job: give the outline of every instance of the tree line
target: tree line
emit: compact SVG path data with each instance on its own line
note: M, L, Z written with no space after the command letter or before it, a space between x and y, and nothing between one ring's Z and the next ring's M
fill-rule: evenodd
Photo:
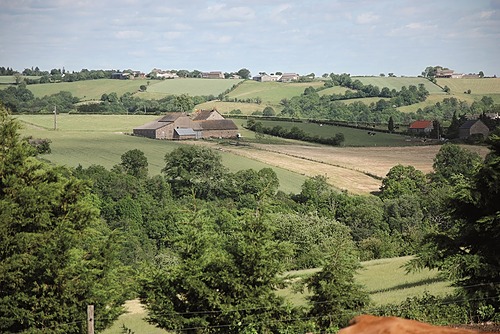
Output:
M443 145L434 162L434 171L427 175L410 166L394 166L383 180L378 196L351 195L331 188L322 175L307 179L298 195L279 192L279 181L273 169L227 171L217 151L197 146L182 146L165 154L165 164L161 175L149 176L147 159L141 150L128 150L110 171L99 165L72 169L50 165L38 159L36 150L18 134L19 124L1 107L0 166L0 330L4 333L41 331L52 333L85 333L85 304L96 304L96 323L101 329L117 318L124 300L139 296L148 309L150 321L167 330L192 333L257 332L281 333L331 330L345 325L351 316L369 308L367 293L352 279L360 260L418 254L408 269L424 267L438 268L461 287L456 312L478 320L490 320L498 312L499 272L497 245L500 193L496 180L500 171L500 135L495 131L488 141L492 151L484 161L476 154L453 144ZM307 306L292 306L275 294L276 289L292 283L282 274L287 270L320 267L320 271L299 282L301 288L311 291ZM417 302L428 308L428 298ZM395 312L392 306L378 312Z

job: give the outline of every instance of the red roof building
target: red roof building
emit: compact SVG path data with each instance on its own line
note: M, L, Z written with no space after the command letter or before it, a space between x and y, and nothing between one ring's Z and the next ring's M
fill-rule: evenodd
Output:
M409 132L415 134L425 134L430 133L433 129L433 123L432 121L422 120L418 120L420 121L415 121L410 124L409 128Z

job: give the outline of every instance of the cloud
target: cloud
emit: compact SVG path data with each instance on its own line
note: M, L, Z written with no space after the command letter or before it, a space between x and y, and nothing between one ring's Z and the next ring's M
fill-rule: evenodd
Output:
M434 25L429 25L418 22L415 22L405 25L405 28L412 30L432 30L436 28L438 26Z
M232 21L250 20L255 18L255 12L252 8L240 6L241 7L229 7L225 4L215 4L217 5L209 6L198 15L199 19L215 21L214 22L222 20L227 21L227 20Z
M491 18L495 13L495 11L484 11L480 12L480 18L484 19L487 18Z
M114 36L119 39L139 39L143 37L144 36L143 32L132 30L129 30L125 31L119 31L114 33Z
M357 16L356 18L356 22L359 24L371 24L379 21L380 17L370 12L368 13L363 13Z

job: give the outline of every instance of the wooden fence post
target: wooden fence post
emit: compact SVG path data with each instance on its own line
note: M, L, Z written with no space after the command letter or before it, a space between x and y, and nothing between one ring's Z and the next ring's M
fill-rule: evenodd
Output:
M94 334L94 305L88 305L87 308L87 318L88 334Z

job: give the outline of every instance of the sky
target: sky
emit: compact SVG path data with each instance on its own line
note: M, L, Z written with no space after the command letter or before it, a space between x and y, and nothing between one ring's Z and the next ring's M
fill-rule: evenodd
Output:
M0 0L0 65L18 70L37 66L42 70L64 68L68 71L87 69L139 70L148 73L154 68L166 70L176 69L233 72L246 67L254 76L259 73L292 72L300 74L349 73L353 75L375 75L393 73L398 76L417 76L428 66L443 66L461 73L477 73L482 70L486 76L500 75L500 0L227 0L223 1L187 0Z

